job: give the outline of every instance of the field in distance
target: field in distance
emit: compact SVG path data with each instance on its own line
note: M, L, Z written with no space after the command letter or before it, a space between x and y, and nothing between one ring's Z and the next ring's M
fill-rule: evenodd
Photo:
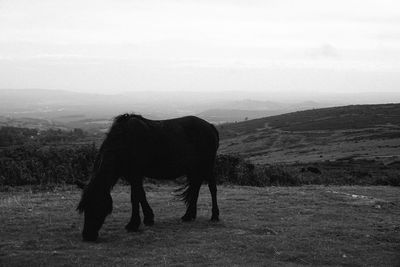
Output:
M155 211L156 223L151 227L142 226L139 233L127 233L124 228L129 219L131 209L129 187L117 186L113 191L114 211L106 220L97 243L86 243L81 241L83 217L75 211L81 192L73 187L65 187L57 190L32 192L29 187L18 187L0 194L0 237L0 266L68 266L72 265L87 266L169 266L210 265L231 266L235 265L292 266L306 265L325 266L398 266L400 262L399 254L400 246L400 192L398 187L322 186L280 187L255 187L219 186L219 200L222 220L217 223L209 222L211 206L208 188L203 185L200 195L197 221L183 224L179 219L185 209L182 202L175 201L172 193L176 186L146 184L149 201Z
M379 105L357 105L301 111L253 120L219 125L218 127L221 137L221 144L219 152L225 154L237 154L255 163L304 163L343 159L358 159L377 160L387 163L399 161L400 157L400 104L383 104Z

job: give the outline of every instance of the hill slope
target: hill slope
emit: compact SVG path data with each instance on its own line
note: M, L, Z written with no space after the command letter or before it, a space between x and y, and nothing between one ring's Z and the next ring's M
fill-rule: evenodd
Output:
M220 153L239 154L257 163L292 162L309 162L327 160L334 160L347 157L364 158L375 158L395 160L399 159L400 141L400 104L386 104L382 105L357 105L302 111L253 120L237 123L219 125L221 140Z

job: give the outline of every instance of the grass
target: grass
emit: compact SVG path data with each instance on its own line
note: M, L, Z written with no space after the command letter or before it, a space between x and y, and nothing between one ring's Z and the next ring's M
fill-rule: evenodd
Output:
M207 220L211 217L209 193L206 186L202 186L198 208L198 219L191 223L182 223L179 219L184 212L184 205L172 196L175 185L145 185L149 200L156 214L156 224L152 227L142 227L139 233L125 233L124 226L130 217L129 187L119 185L113 190L114 212L107 220L100 233L100 240L96 243L82 243L80 234L83 218L74 211L81 193L75 188L65 187L50 191L33 191L28 187L13 188L8 192L2 192L0 196L0 266L68 266L72 265L101 266L117 265L122 266L166 266L211 265L232 266L236 265L293 266L304 265L329 266L400 266L400 188L379 186L370 187L348 186L332 186L270 187L265 188L230 186L219 186L219 199L222 222L212 223Z

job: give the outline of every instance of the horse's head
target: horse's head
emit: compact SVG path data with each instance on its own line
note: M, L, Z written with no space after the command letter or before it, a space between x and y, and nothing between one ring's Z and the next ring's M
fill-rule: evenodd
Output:
M112 199L109 191L105 191L103 190L97 191L89 186L85 188L80 202L77 209L78 209L80 213L84 212L84 227L82 232L82 236L84 241L96 241L98 237L98 233L105 220L106 216L112 212Z

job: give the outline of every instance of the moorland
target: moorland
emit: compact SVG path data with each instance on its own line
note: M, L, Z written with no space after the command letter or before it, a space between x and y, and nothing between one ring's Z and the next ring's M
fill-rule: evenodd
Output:
M241 265L288 266L314 265L319 266L398 266L400 262L399 254L400 234L400 175L400 104L360 105L308 110L257 119L218 125L221 141L216 168L219 184L219 200L222 220L217 223L209 223L210 203L209 192L204 185L200 193L198 219L190 224L182 223L179 219L184 210L183 204L174 198L174 190L178 185L147 180L145 186L149 201L156 213L156 224L152 227L141 226L139 233L126 233L124 228L130 213L129 187L120 182L113 191L114 211L107 219L97 243L81 242L82 216L75 211L81 192L73 183L88 181L95 156L104 134L101 130L87 131L66 126L53 128L51 123L39 120L44 128L25 127L16 119L4 121L0 130L0 225L0 266L65 266L76 265L123 266L130 265L153 266L220 265L224 266Z

